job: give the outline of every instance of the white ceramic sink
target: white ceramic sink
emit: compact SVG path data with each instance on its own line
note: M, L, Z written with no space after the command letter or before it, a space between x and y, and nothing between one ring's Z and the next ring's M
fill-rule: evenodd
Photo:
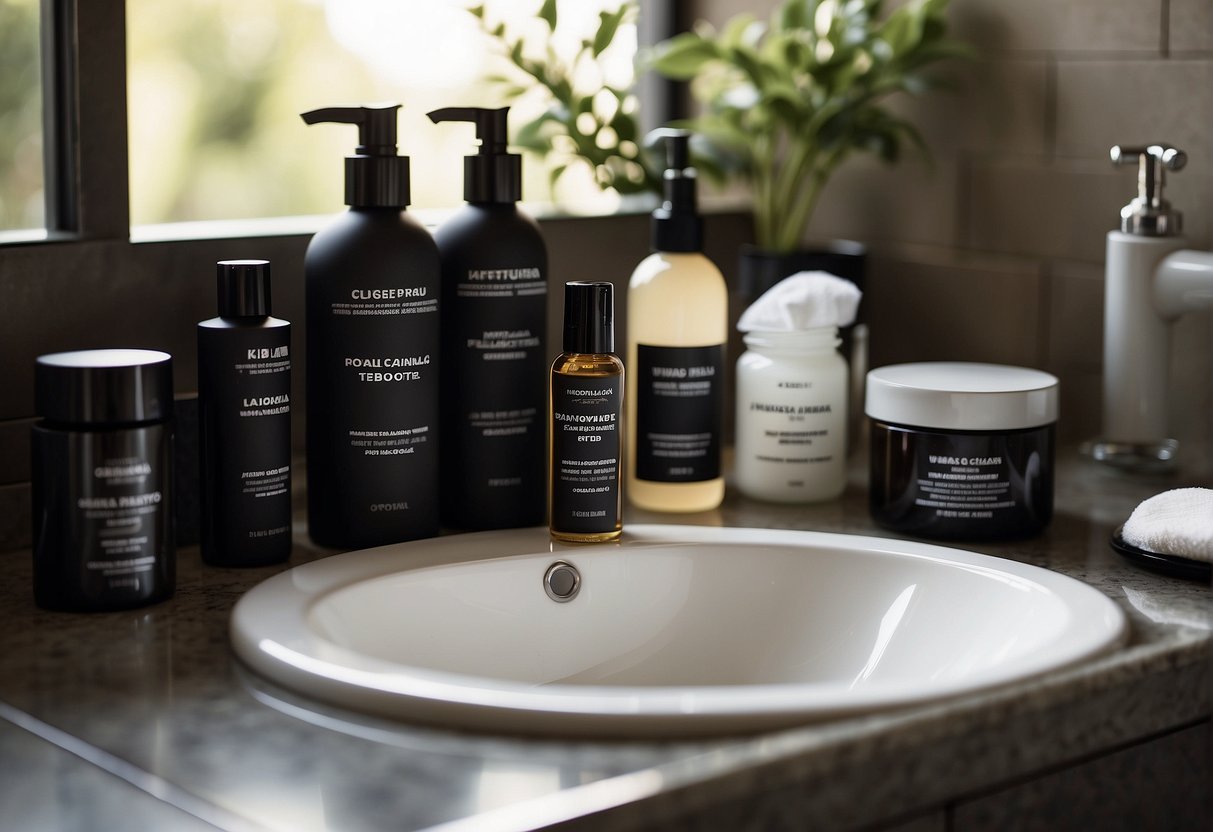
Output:
M929 544L827 533L672 526L630 526L621 544L573 547L551 544L544 528L453 536L344 554L291 569L256 586L236 605L230 626L235 651L252 668L289 688L345 707L419 721L495 731L576 735L683 735L754 730L927 701L1016 681L1085 659L1120 643L1126 630L1124 615L1108 597L1074 579L1017 562ZM580 589L570 602L555 602L545 590L545 574L555 561L567 561L580 572Z

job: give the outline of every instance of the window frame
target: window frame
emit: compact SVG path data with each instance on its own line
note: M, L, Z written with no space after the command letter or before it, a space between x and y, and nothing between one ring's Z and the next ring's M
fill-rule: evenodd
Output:
M222 230L202 237L132 242L130 225L126 23L126 0L41 0L44 171L46 200L45 237L0 242L0 537L0 552L28 542L29 429L33 422L33 367L36 356L57 350L109 345L121 340L131 346L155 346L181 356L175 367L176 390L187 395L197 388L192 358L195 311L212 308L211 297L199 290L194 266L229 257L263 257L276 263L276 282L287 281L286 291L275 296L280 315L302 323L302 256L311 232L266 233L266 224L215 223ZM649 74L641 80L642 122L652 127L685 112L686 97L680 86ZM640 43L649 45L671 35L686 23L691 0L650 0L641 4ZM583 239L586 217L543 220L548 241ZM589 218L610 231L645 222L641 217Z

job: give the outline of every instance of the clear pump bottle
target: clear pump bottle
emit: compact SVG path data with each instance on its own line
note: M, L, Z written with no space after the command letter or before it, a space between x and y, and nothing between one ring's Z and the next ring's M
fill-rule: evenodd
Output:
M727 286L719 270L702 252L702 221L697 212L695 170L689 165L689 132L665 129L661 134L667 150L663 206L653 213L652 240L654 252L638 265L629 282L627 330L628 402L628 497L635 506L651 510L671 512L707 511L718 506L724 497L724 482L721 466L726 341L728 337Z

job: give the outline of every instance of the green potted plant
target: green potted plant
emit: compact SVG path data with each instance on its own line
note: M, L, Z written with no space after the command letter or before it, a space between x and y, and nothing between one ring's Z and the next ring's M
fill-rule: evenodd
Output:
M649 161L641 144L637 98L632 88L634 74L614 83L591 65L601 61L624 25L636 22L639 7L634 0L625 0L616 9L600 11L592 31L564 32L577 26L559 15L557 0L542 0L536 12L543 41L537 44L533 27L528 33L514 32L480 5L468 9L508 62L508 70L488 78L511 103L538 90L547 102L539 114L520 125L511 143L548 161L552 184L578 166L587 167L597 187L612 190L623 196L661 192L661 170ZM558 26L565 35L562 50L554 45Z
M824 187L841 164L856 153L869 152L888 162L896 162L906 141L925 149L916 128L887 108L887 98L899 93L919 94L939 85L930 73L942 60L970 55L968 47L947 37L946 13L949 0L911 0L883 15L884 0L785 0L765 23L748 14L737 15L718 30L704 23L659 44L641 63L672 79L688 81L703 110L682 124L699 134L695 163L708 175L747 183L752 193L756 245L743 251L740 287L743 295L757 294L787 274L806 268L821 268L861 282L865 247L851 241L836 241L824 247L804 249L803 236ZM588 164L598 185L624 195L660 191L660 170L646 158L639 135L635 94L628 86L577 84L577 66L598 59L611 44L622 23L635 18L635 3L627 0L617 10L600 12L596 31L585 33L575 54L559 56L548 43L542 50L490 20L481 5L470 10L512 63L513 75L494 78L512 101L539 86L548 97L547 109L519 130L514 143L537 154L562 157L552 174L555 180L574 164ZM558 28L557 0L543 0L537 13L550 37Z
M942 60L969 55L968 47L947 37L946 12L949 0L912 0L882 16L883 0L784 0L766 24L745 13L734 17L718 30L703 23L658 45L649 64L666 77L691 81L693 94L703 107L700 114L685 124L705 137L716 166L751 187L757 247L743 253L741 287L744 294L757 294L785 275L804 268L824 268L855 279L847 254L862 252L856 243L839 243L823 252L803 249L805 231L827 181L843 162L856 153L869 152L888 162L896 162L906 141L925 149L917 129L888 109L886 99L898 93L918 94L938 85L929 72Z

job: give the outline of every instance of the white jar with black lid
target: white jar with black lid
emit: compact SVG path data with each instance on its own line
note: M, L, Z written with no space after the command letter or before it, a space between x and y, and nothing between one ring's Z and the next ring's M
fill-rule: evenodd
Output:
M1058 379L1050 374L1029 368L962 362L932 362L886 366L867 373L865 410L871 421L870 474L870 508L873 519L881 526L902 533L930 538L984 540L1024 538L1042 532L1052 518L1055 427L1058 415Z
M175 556L171 500L172 466L171 454L172 366L170 354L151 350L107 349L50 354L38 357L35 368L35 408L41 419L32 429L32 494L34 590L38 606L56 610L97 611L141 606L171 597L175 581Z

